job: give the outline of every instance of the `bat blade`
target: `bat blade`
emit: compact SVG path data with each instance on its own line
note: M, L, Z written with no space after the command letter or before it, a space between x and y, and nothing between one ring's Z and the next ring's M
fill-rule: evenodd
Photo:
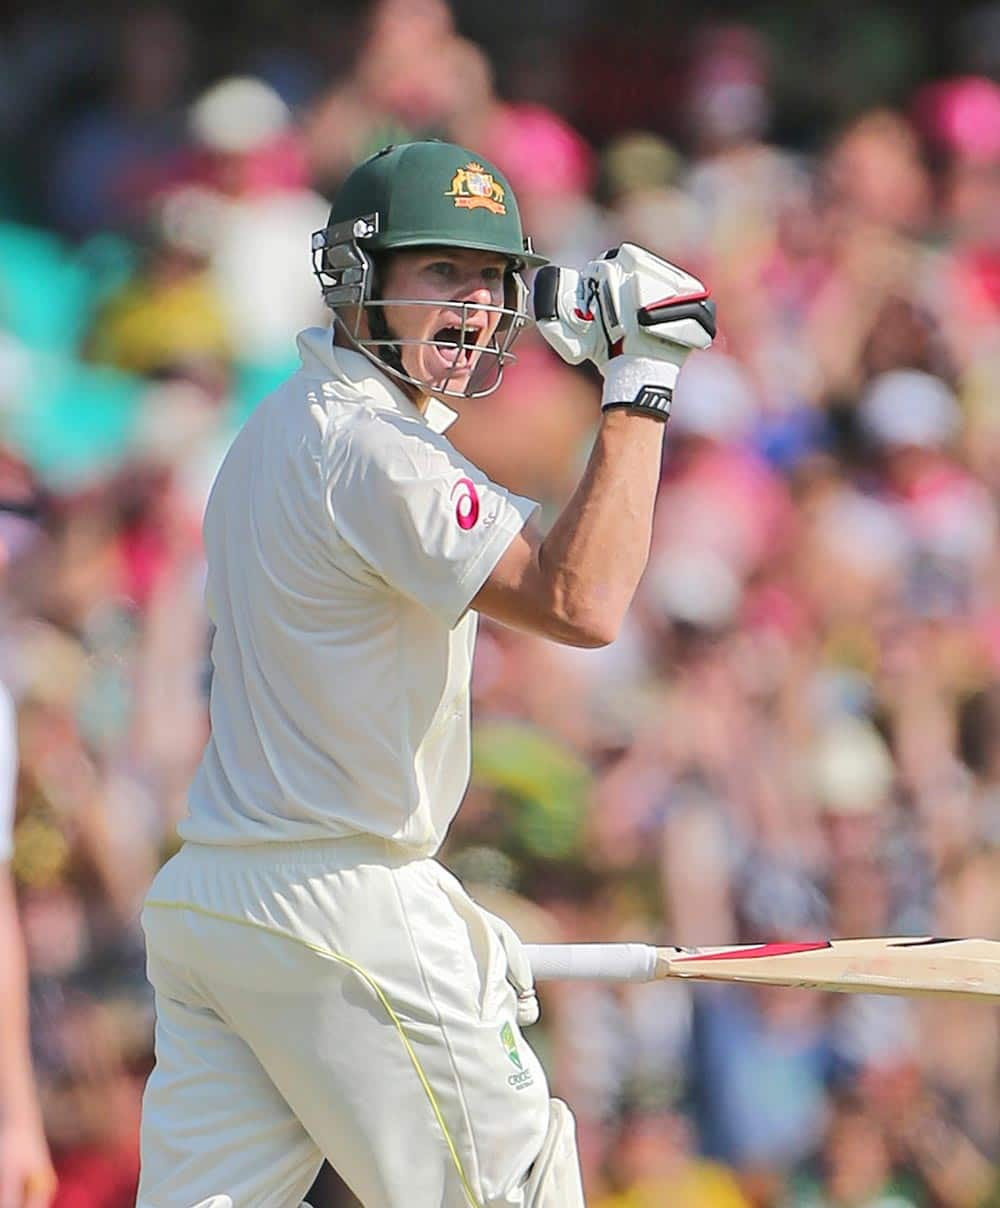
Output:
M939 995L1000 1000L1000 941L977 939L939 939L931 937L894 937L827 941L818 943L745 945L732 948L657 948L656 976L803 987L832 991L911 995Z

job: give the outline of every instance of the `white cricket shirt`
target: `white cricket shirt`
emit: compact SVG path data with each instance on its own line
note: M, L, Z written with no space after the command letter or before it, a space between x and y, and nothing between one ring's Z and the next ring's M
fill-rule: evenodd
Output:
M424 415L360 353L333 346L331 330L311 327L299 335L302 368L259 405L236 438L213 484L204 522L208 611L213 624L210 738L189 793L189 815L178 828L184 839L217 845L310 840L360 832L382 836L430 854L438 848L466 790L470 767L469 683L477 617L467 606L537 505L497 486L455 450L442 434L455 413L432 399Z

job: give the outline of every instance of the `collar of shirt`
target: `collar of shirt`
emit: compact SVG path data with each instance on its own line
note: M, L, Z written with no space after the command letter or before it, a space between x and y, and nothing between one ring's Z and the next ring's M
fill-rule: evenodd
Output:
M363 354L352 349L334 345L332 328L312 327L299 333L297 343L304 370L310 374L335 381L377 409L390 410L418 420L438 433L444 432L458 417L456 412L435 398L430 398L423 412L385 375Z

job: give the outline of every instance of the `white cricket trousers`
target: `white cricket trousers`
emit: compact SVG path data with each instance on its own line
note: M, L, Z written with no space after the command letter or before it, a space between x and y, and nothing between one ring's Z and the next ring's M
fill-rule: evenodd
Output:
M524 1179L542 1147L549 1116L549 1092L542 1068L519 1032L502 947L480 911L455 878L433 859L414 859L385 841L366 837L310 843L225 847L186 844L153 882L143 913L149 976L156 992L156 1063L143 1096L139 1208L296 1208L326 1157L367 1208L488 1208L524 1205Z

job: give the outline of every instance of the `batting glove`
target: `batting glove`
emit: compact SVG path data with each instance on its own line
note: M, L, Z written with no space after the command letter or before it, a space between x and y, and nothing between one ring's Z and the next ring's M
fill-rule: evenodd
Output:
M499 940L505 954L507 963L507 979L514 988L517 998L516 1017L519 1027L524 1028L537 1022L540 1016L540 1010L530 963L521 940L512 927L499 917L479 907L484 918Z
M537 325L544 338L565 361L574 364L590 359L604 375L602 409L627 408L667 421L673 390L682 364L692 350L708 348L716 333L715 306L702 282L637 245L625 243L586 265L582 272L550 265L537 271L534 286L534 307Z

